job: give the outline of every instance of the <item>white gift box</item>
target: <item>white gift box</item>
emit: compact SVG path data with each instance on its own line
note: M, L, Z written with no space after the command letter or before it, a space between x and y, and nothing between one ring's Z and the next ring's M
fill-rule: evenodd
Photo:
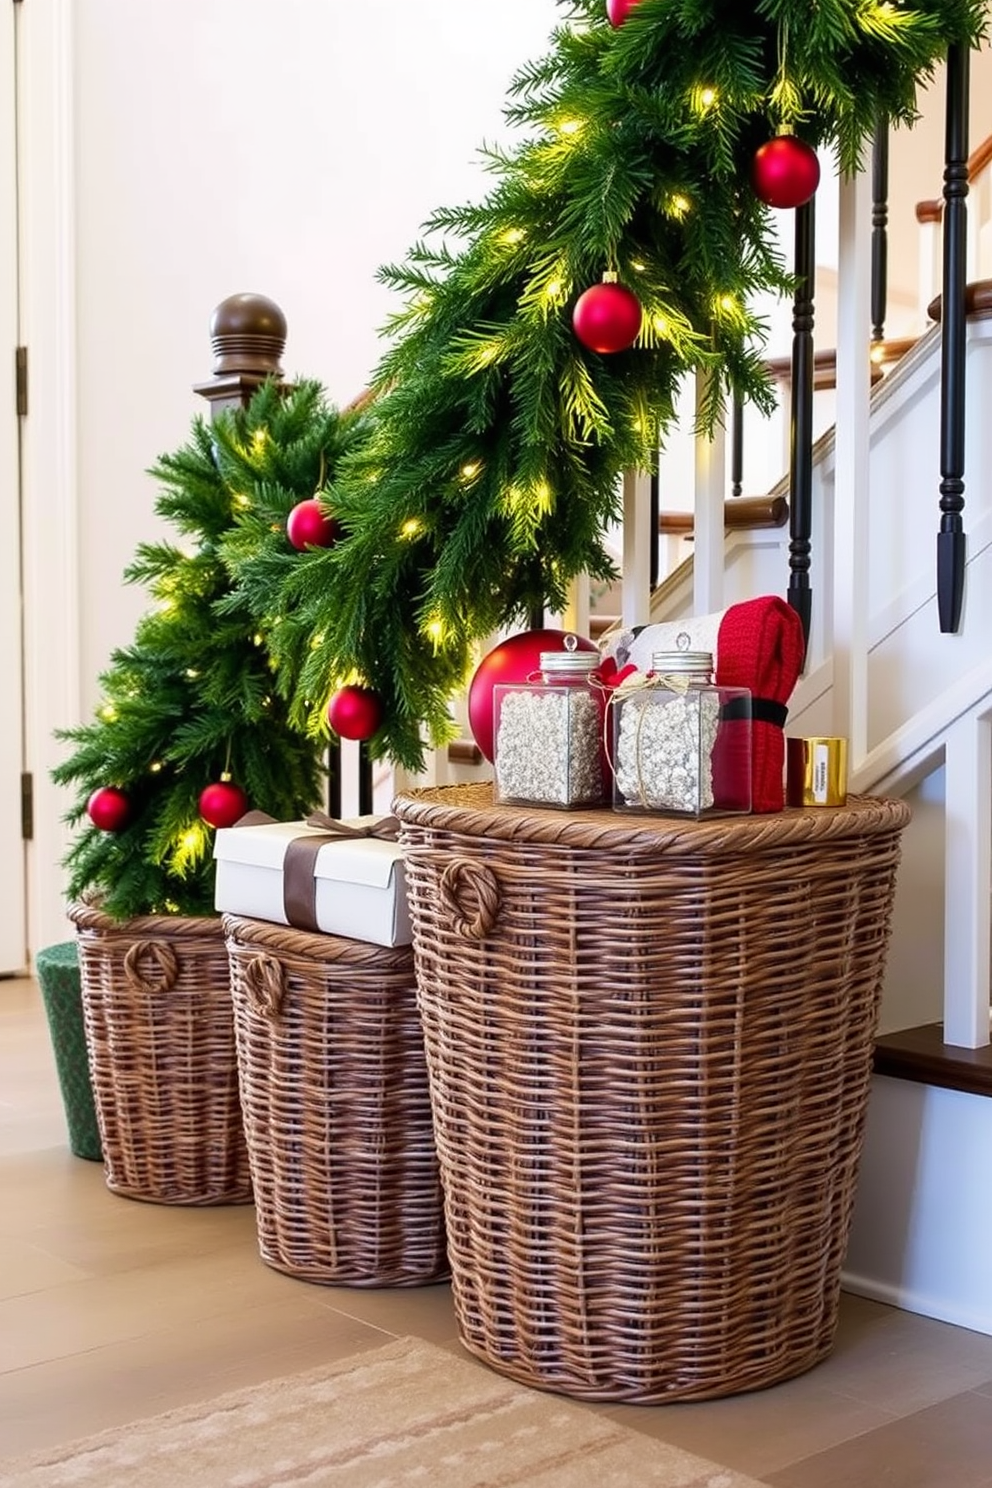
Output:
M412 940L402 856L398 842L369 837L331 837L322 829L302 822L270 823L217 829L215 840L215 910L290 925L284 902L286 858L294 843L309 839L325 838L313 862L313 907L317 930L384 946L407 946ZM371 826L383 818L372 816L353 819L344 824L353 827Z

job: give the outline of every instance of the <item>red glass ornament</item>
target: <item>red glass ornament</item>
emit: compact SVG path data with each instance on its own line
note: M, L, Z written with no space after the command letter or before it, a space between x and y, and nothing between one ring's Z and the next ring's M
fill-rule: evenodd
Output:
M248 800L243 790L233 782L219 781L209 785L202 790L198 799L199 815L211 826L219 828L233 826L247 810Z
M641 0L607 0L607 15L612 26L619 27L626 19L630 11L634 9Z
M816 153L811 146L791 134L781 134L763 144L756 152L752 165L752 185L757 198L774 208L796 208L803 205L813 197L820 180L820 164Z
M339 535L339 526L336 520L328 514L316 498L302 501L292 508L287 519L286 532L291 545L300 551L309 546L320 547L331 547Z
M383 719L383 706L381 698L373 689L355 685L349 685L339 690L330 700L327 710L327 718L331 727L340 737L352 740L366 740L378 731Z
M539 671L541 652L563 650L565 637L572 633L557 629L543 629L518 633L501 642L482 659L471 680L468 695L468 718L473 737L486 759L492 764L494 719L493 708L493 688L500 684L520 684ZM578 650L598 650L594 642L582 637L576 637Z
M606 354L620 352L632 346L639 334L642 316L640 303L631 291L619 283L605 281L586 290L577 300L573 313L573 327L578 338L590 350Z
M95 789L88 799L86 810L91 821L98 829L111 832L117 832L125 826L131 814L131 803L127 795L121 790L112 786Z

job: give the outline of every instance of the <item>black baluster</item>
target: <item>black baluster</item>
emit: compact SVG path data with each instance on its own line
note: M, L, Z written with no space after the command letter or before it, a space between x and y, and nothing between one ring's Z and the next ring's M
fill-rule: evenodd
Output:
M742 493L743 471L743 418L744 412L742 395L735 391L732 402L731 439L731 498L740 497Z
M811 590L809 581L812 515L812 450L814 362L815 207L812 199L796 210L795 239L795 271L797 286L793 315L793 331L790 445L790 577L787 599L802 621L805 642L808 647L811 619Z
M887 119L881 118L877 121L874 136L872 166L871 310L871 338L873 342L883 342L887 308L887 284L888 250L887 239L889 157L889 132Z
M333 819L340 819L342 810L341 771L341 748L340 741L335 740L329 744L327 763L328 774L327 779L327 812Z
M359 746L359 815L368 815L373 813L374 805L373 776L373 762L370 755L367 743L363 741Z
M941 520L937 541L937 591L940 632L953 633L959 629L964 592L966 537L963 524L965 433L967 224L969 83L970 56L965 45L952 45L948 50L946 77L946 112L943 235L943 277L941 310L942 356L941 380L940 501Z

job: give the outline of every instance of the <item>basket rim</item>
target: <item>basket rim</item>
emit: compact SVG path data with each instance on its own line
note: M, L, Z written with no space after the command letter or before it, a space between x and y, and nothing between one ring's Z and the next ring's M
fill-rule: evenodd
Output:
M551 808L509 806L494 803L492 781L437 787L410 788L397 794L391 806L403 829L410 827L452 832L511 843L515 841L586 849L621 850L628 855L686 851L704 857L721 855L729 849L736 855L758 855L787 847L896 833L907 827L913 813L904 801L887 797L848 794L846 806L809 808L785 808L780 814L740 815L702 820L620 814L608 809L585 809L568 814Z
M68 905L66 913L79 932L85 930L134 937L144 937L179 935L186 937L202 936L212 941L223 936L220 915L189 916L152 914L119 919L112 917L97 904L75 902Z
M370 965L384 971L407 971L413 960L413 945L382 946L375 942L366 942L326 932L309 932L277 922L226 912L221 917L224 936L229 945L249 947L302 958L322 966L343 965L357 968Z

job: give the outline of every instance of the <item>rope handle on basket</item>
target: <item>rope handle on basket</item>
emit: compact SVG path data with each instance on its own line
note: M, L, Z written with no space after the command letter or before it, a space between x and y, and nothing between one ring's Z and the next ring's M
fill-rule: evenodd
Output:
M124 972L132 990L149 994L167 993L174 985L178 975L178 959L172 947L166 942L143 940L134 943L128 950L124 959Z
M247 1000L252 1012L262 1018L274 1021L279 1015L285 990L282 964L277 958L262 954L247 963L243 974Z
M447 865L440 878L439 891L442 904L451 916L455 933L466 939L482 940L490 933L495 923L500 903L500 893L498 881L490 869L483 864L469 859L456 859Z

